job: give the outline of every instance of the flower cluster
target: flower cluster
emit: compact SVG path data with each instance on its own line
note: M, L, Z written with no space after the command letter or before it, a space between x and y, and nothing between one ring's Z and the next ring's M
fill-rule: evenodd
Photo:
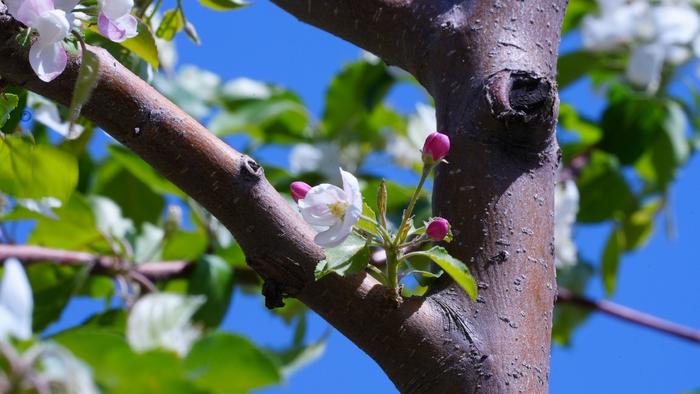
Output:
M299 180L290 185L291 196L297 204L304 220L318 231L314 242L326 249L326 260L319 263L316 272L317 279L331 272L343 275L366 269L393 292L396 299L400 300L399 280L407 274L418 271L411 263L411 259L420 256L431 259L452 276L470 295L475 296L476 287L465 265L451 256L442 247L436 246L429 250L423 250L422 245L429 242L451 241L450 224L446 219L440 217L432 218L419 229L414 226L412 213L426 179L449 153L450 141L447 135L434 131L425 140L422 151L423 170L421 178L395 232L386 217L387 195L386 185L383 181L378 192L377 205L379 212L375 213L363 200L358 180L350 173L340 169L342 188L330 184L310 185ZM383 270L367 263L371 247L381 251L387 255ZM432 274L421 270L422 274Z
M42 81L49 82L61 75L66 68L68 56L63 44L64 40L70 35L75 18L73 13L81 0L3 0L10 14L16 19L37 33L38 37L31 46L29 54L29 61L33 70ZM98 22L99 30L104 36L115 42L120 42L135 36L137 32L137 19L129 14L134 5L133 0L99 0L100 11Z
M642 0L598 0L600 12L594 15L589 15L584 18L581 29L584 48L594 51L611 51L631 48L631 54L626 73L627 79L632 83L652 93L658 89L661 81L662 72L664 64L677 65L687 62L691 57L700 57L700 15L693 5L697 2L693 0L656 1Z

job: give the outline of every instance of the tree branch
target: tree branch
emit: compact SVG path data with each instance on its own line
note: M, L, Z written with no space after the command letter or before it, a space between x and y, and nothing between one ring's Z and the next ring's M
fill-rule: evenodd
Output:
M626 321L633 324L643 326L662 333L670 335L696 343L700 343L700 330L680 325L634 309L605 300L595 300L576 294L565 288L559 287L557 302L573 305L609 315L614 318ZM30 264L38 262L50 262L72 266L82 265L88 263L94 264L92 273L98 275L106 275L110 276L120 271L120 265L115 258L108 256L102 256L85 252L78 252L27 245L0 245L0 265L5 259L13 257L18 259L25 264ZM180 260L146 262L134 267L137 272L154 281L185 277L190 273L194 263ZM237 268L234 277L250 278L250 270ZM256 283L246 279L246 283Z
M265 178L263 170L253 159L236 151L215 136L150 86L125 68L106 51L100 48L88 47L100 60L97 84L92 96L83 108L82 114L141 157L160 173L201 204L228 228L242 247L248 264L265 280L264 293L272 305L279 304L284 296L295 296L320 315L362 349L380 365L397 386L414 385L417 376L426 384L441 377L433 373L436 357L455 365L452 369L440 369L445 373L457 371L465 355L444 352L447 348L445 337L435 334L443 331L444 313L433 301L419 298L408 299L398 308L386 301L386 289L370 275L361 274L346 278L331 274L316 282L313 273L318 262L324 258L324 253L313 241L313 231ZM15 39L21 25L7 14L5 6L0 2L0 75L4 81L30 90L64 105L69 105L80 65L80 59L71 58L66 69L60 77L50 83L40 82L29 66L27 48L21 48Z
M401 67L415 74L415 59L419 58L416 52L418 46L414 45L422 30L427 24L418 23L417 10L431 8L427 5L415 6L416 0L271 0L278 6L296 17L301 21L317 27L355 44L383 58L387 63Z
M567 303L606 314L615 318L619 319L664 333L696 343L700 343L700 331L668 321L646 313L639 311L605 300L594 300L573 293L567 289L559 287L557 303Z

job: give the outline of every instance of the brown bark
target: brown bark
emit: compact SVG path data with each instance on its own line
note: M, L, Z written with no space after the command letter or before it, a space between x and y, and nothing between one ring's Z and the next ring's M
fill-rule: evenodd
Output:
M558 36L566 0L518 2L375 0L340 1L322 0L272 0L305 21L362 46L413 73L436 99L439 127L453 138L453 151L439 171L435 185L434 210L452 222L456 236L450 250L470 266L480 285L480 298L474 303L448 279L442 282L425 297L408 299L397 309L385 302L382 285L362 274L349 279L331 276L314 283L311 271L323 254L312 242L311 231L265 179L261 168L251 159L231 149L100 49L93 49L101 58L99 86L82 112L202 204L226 225L241 244L251 267L267 280L267 295L273 305L280 293L298 297L374 358L402 392L458 393L547 392L551 319L556 284L552 259L553 189L558 158L553 133L557 109L555 74ZM49 84L41 83L30 70L25 51L16 46L17 23L0 13L0 74L4 79L67 105L77 72L76 59L59 79Z

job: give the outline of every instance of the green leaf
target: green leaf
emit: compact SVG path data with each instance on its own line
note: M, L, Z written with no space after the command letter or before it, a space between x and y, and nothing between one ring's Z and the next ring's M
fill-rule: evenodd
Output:
M245 131L257 139L264 142L288 142L297 141L306 135L308 120L308 113L305 107L295 99L284 97L279 97L239 104L235 109L231 109L222 112L213 119L209 125L210 130L219 137Z
M13 110L18 106L19 102L19 97L14 94L5 93L7 94L0 94L0 127L3 127L10 117Z
M26 198L35 199L43 197L53 197L63 201L67 200L76 187L78 179L78 165L75 157L49 145L33 143L27 139L20 136L9 135L0 138L0 192L19 198Z
M216 333L195 343L185 361L188 376L196 383L198 388L215 394L222 393L230 394L245 393L258 388L281 382L281 375L273 361L252 343L246 339L242 337L224 333Z
M588 164L583 170L577 180L577 185L580 192L580 204L577 220L582 223L594 223L624 216L626 212L633 211L637 207L637 202L620 170L619 166L614 158L602 152L594 151Z
M111 329L91 325L87 327L77 328L60 333L52 339L66 347L77 357L89 364L93 372L95 380L105 392L144 394L150 393L201 394L190 381L182 361L173 353L157 351L140 354L134 353L124 339L122 334Z
M413 255L428 257L445 271L448 275L466 291L473 300L476 300L477 294L477 287L475 279L472 276L465 264L450 255L447 250L439 246L435 246L428 251L417 251L410 254Z
M241 0L199 0L200 4L211 9L218 11L227 11L243 7L250 4L246 2Z
M560 89L563 89L592 71L594 69L599 68L604 65L605 59L604 55L583 51L578 51L559 56L558 61L558 70L557 79Z
M160 64L158 51L153 33L149 26L139 19L138 22L138 33L135 37L128 39L121 43L121 45L148 63L153 69L157 70Z
M615 228L611 234L608 240L602 256L601 272L604 285L607 294L610 295L614 292L617 281L617 276L621 255L625 248L625 236L621 228Z
M81 110L83 106L89 99L96 86L98 80L100 64L99 58L89 50L85 50L82 55L81 64L74 88L69 109L69 118L68 120L70 125L69 134L73 132L73 128L80 115Z
M202 322L209 327L216 327L220 324L228 310L233 290L233 270L231 266L219 256L213 255L204 255L199 260L196 265L194 272L189 280L188 293L194 295L202 295L206 296L206 302L194 316L195 319Z
M363 203L363 207L362 216L358 222L356 226L361 229L371 234L376 235L377 233L377 225L373 222L364 218L370 218L375 221L376 215L372 209L367 203Z
M596 8L596 4L595 0L576 0L574 1L570 1L567 7L562 29L562 33L566 33L578 27L578 26L585 15L593 12Z
M49 263L50 264L36 264L32 265L27 269L27 273L32 289L34 297L33 324L33 331L40 332L47 328L50 324L59 319L65 307L68 303L72 295L76 292L83 282L87 273L73 267L64 267Z
M64 206L55 210L59 220L44 218L38 220L37 225L29 238L29 243L35 245L81 251L83 250L111 252L111 249L104 239L98 228L90 203L76 192Z
M153 185L144 182L122 166L116 161L107 161L98 168L95 175L95 180L91 192L110 198L121 207L123 215L133 220L136 227L140 227L145 222L157 223L165 206L165 198L153 191Z
M670 117L675 116L667 102L658 99L628 94L620 94L619 97L615 97L603 114L601 124L604 133L600 145L601 149L616 155L622 164L626 165L631 164L641 157L663 131ZM678 121L674 119L670 121Z
M369 261L369 252L366 246L366 241L361 237L353 233L339 246L325 250L326 259L319 262L314 273L317 281L329 273L334 272L342 276L360 272L366 265Z
M645 154L634 166L640 175L652 185L648 188L652 191L665 191L669 184L675 178L678 168L686 162L690 155L690 145L686 136L688 124L685 114L679 104L675 102L667 102L665 106L665 117L660 126L659 132L655 140Z
M0 130L4 133L11 134L15 132L26 113L27 99L28 94L26 90L19 87L9 86L4 89L6 96L11 95L17 96L18 102L15 106L14 110L10 111L7 117L4 121L0 121ZM10 105L13 99L9 98L5 103L5 105ZM2 100L0 96L0 108L3 107ZM0 116L2 116L3 112L1 108L0 111Z
M574 330L587 320L591 313L590 309L584 308L566 303L558 303L555 305L552 334L552 341L563 346L567 346L571 344L571 340ZM559 286L567 289L575 294L582 294L594 273L594 268L589 264L582 261L577 264L563 269L557 269L557 281Z
M118 145L109 145L108 150L112 158L148 186L155 192L159 194L171 194L180 197L186 197L185 193L154 170L151 166L125 147Z
M323 116L323 125L329 137L338 137L342 140L353 140L370 141L377 137L378 130L369 124L369 115L384 98L395 82L395 80L382 62L375 64L362 61L347 65L331 83L326 98L326 105Z
M181 10L178 6L177 8L171 9L164 12L162 20L156 32L156 37L171 41L177 33L181 31L185 26L185 20Z
M654 225L654 218L658 211L662 208L662 204L660 200L656 200L649 203L639 210L627 216L622 225L622 229L624 233L625 243L625 250L630 251L641 247L646 244L653 231Z
M203 229L199 228L196 232L191 232L179 230L169 235L164 246L162 258L165 260L186 260L191 261L196 260L205 252L208 245L208 238L206 233Z

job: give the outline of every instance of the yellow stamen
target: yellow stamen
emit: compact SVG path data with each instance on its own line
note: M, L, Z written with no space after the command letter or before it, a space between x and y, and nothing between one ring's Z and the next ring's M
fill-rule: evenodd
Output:
M342 202L342 201L327 205L333 215L339 218L343 217L349 205L347 202Z

